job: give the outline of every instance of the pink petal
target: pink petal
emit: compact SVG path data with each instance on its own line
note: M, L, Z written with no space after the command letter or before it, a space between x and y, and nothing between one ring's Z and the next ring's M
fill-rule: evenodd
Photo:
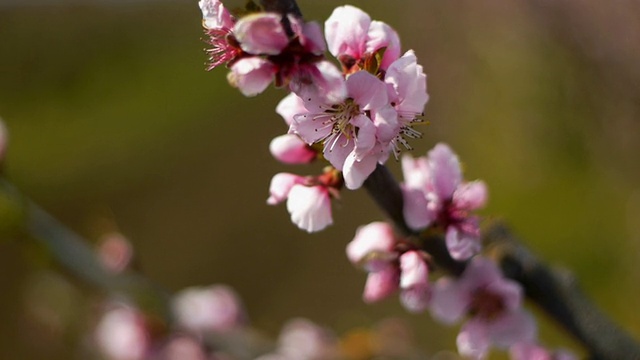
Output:
M505 312L501 316L486 324L486 330L491 340L497 347L506 348L519 342L526 341L532 341L536 339L537 327L535 321L530 314L522 310Z
M484 207L487 201L488 195L487 185L482 181L472 181L474 182L465 183L459 186L455 191L453 195L453 201L456 207L461 209L472 210L478 209Z
M138 360L144 359L150 347L150 338L142 316L137 310L125 305L118 305L118 307L108 310L101 318L95 330L95 339L98 346L109 358L117 359Z
M298 114L294 116L294 120L290 125L289 133L298 135L303 141L310 145L323 139L330 135L332 131L332 127L326 124L327 117L317 117L315 114L308 113Z
M354 264L358 264L369 254L374 252L391 254L396 241L391 225L385 222L374 222L367 225L359 227L353 240L347 246L346 251L348 259ZM385 267L380 265L387 265L385 264L378 264L375 262L370 264L365 264L365 268L369 271L375 271Z
M300 228L310 233L322 230L332 224L331 203L329 195L326 189L318 186L314 186L294 185L290 190L287 202L287 209L291 216L292 222Z
M409 50L399 59L393 62L387 70L384 81L391 85L394 90L395 96L391 96L396 103L396 108L400 111L415 114L421 114L428 99L426 84L426 75L424 74L422 66L418 65L416 57L413 51Z
M413 189L407 189L404 185L402 188L404 202L403 213L405 221L410 228L417 231L427 227L433 222L433 214L428 209L428 202L422 191Z
M294 120L294 116L298 114L307 113L307 109L304 107L304 103L301 98L294 94L295 93L290 93L284 98L279 102L276 108L276 113L283 117L287 125L291 125Z
M377 165L377 157L373 156L366 156L360 160L357 160L357 157L353 155L349 155L346 160L343 167L343 176L345 185L348 189L353 190L360 188L364 182L375 169Z
M286 134L277 137L272 140L269 147L271 153L278 161L288 164L305 164L309 163L315 159L317 154L302 140L297 135L291 134Z
M459 280L459 285L464 288L466 292L471 293L480 288L483 288L494 282L505 281L501 271L497 266L495 262L481 256L475 256L469 263L462 276Z
M231 68L231 72L227 75L227 79L232 86L237 87L244 95L249 97L254 96L264 91L273 80L276 72L275 66L267 60L257 57L250 57L241 59L235 62Z
M400 294L400 301L404 308L410 312L415 313L421 313L425 311L428 307L430 299L430 289L428 286L420 285L407 289L403 289Z
M347 96L347 90L344 77L342 73L337 67L327 60L322 60L306 66L301 66L295 74L290 84L290 90L303 99L308 110L313 112L317 112L321 109L323 105L331 105L343 102Z
M234 21L230 13L219 0L199 0L199 6L203 15L203 25L208 29L218 29L223 28L230 29L233 27Z
M407 154L404 154L401 160L401 164L403 173L405 187L412 189L416 189L424 191L429 191L428 187L430 186L430 172L429 163L426 157L414 158Z
M376 129L376 136L379 142L387 146L399 133L400 129L398 121L398 115L395 109L392 106L388 105L371 112L372 119Z
M474 234L469 234L461 230L456 226L448 226L446 234L446 244L450 254L453 259L460 261L466 260L479 253L482 247L478 236Z
M248 53L256 55L278 55L288 45L289 40L281 23L281 15L273 13L255 13L243 17L234 25L233 32L242 49Z
M363 300L367 303L377 302L384 299L394 293L398 289L399 271L396 267L390 266L380 271L369 273L367 279L363 295Z
M357 8L349 5L345 5L335 9L325 23L325 35L329 50L336 58L340 55L347 55L360 59L365 51L365 44L371 20L368 14Z
M430 168L433 179L433 184L434 190L442 202L451 198L454 192L459 185L462 179L462 175L460 165L458 158L446 144L438 143L428 154Z
M365 51L370 54L386 46L386 49L380 66L382 70L387 69L391 63L399 58L401 49L399 36L395 30L385 23L380 21L372 21L367 34L366 47Z
M267 201L267 204L271 205L275 205L287 199L288 196L291 189L294 185L302 183L305 179L302 177L297 175L286 173L279 173L274 176L271 181L269 190L270 196Z
M432 287L432 296L430 306L430 311L433 317L444 324L452 324L460 320L466 313L470 304L472 294L458 284L458 282L452 278L446 277L441 277Z
M305 22L289 14L288 18L292 26L293 32L297 35L301 45L303 46L306 51L318 55L322 55L326 50L326 46L322 30L321 25L316 22Z
M487 355L491 345L491 340L487 332L486 323L483 322L476 319L471 319L463 326L456 339L458 351L462 356L474 359L484 359Z
M340 135L329 139L324 145L323 155L336 169L343 171L346 161L350 156L354 158L352 161L356 160L352 153L355 147L355 143L353 139L349 139L344 135Z
M369 155L370 152L376 144L376 128L372 121L366 115L358 115L351 120L351 124L357 127L357 135L354 140L355 142L354 154L358 161Z
M367 71L362 70L352 74L347 78L346 83L348 93L360 107L360 110L368 110L381 108L388 104L387 92L385 83Z
M408 251L400 256L400 271L401 269L400 286L401 289L407 289L418 286L422 286L427 287L429 284L428 280L429 274L429 269L423 257L416 251Z

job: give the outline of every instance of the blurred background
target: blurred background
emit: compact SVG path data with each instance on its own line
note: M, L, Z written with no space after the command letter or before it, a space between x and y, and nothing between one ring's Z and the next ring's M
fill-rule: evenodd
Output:
M351 267L343 252L358 226L383 217L363 191L345 192L342 202L334 207L335 226L311 236L293 226L284 206L266 206L270 178L277 172L313 173L318 169L278 164L267 151L270 140L287 129L273 109L285 92L273 89L256 98L246 98L226 84L226 68L205 73L200 10L196 1L110 0L0 0L0 113L11 133L4 172L20 189L71 228L95 243L107 233L120 232L129 238L136 250L137 266L149 277L171 291L194 285L225 283L235 288L245 302L252 324L274 337L287 318L303 316L341 332L391 316L403 317L416 331L416 340L428 355L455 348L455 331L433 323L428 315L407 315L395 297L381 304L364 305L360 299L366 274ZM640 3L630 0L612 2L559 0L367 1L350 2L393 26L400 34L404 50L414 49L427 74L430 97L425 116L431 122L422 141L414 141L416 155L422 155L437 142L449 142L463 160L467 179L484 178L492 194L485 216L505 219L526 244L550 263L574 270L587 293L620 325L640 337L640 183ZM81 299L98 296L51 267L52 259L38 246L6 236L0 243L0 359L70 359L86 331L91 305ZM307 20L324 21L341 1L298 1ZM573 347L573 342L544 320L540 334L549 345ZM388 166L399 175L399 164L391 160Z

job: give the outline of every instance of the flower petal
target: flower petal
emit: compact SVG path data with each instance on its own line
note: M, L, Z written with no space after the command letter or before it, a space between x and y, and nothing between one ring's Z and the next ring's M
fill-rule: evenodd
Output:
M391 63L399 58L401 49L399 36L395 30L385 23L380 21L372 21L368 30L366 44L365 52L371 54L379 50L384 47L386 48L380 67L383 70L388 68Z
M237 87L244 95L249 97L254 96L264 91L273 80L276 72L275 66L267 60L256 57L250 57L241 59L234 63L231 68L231 72L226 76L231 85Z
M487 201L488 195L487 185L482 181L474 181L460 185L455 191L453 195L453 202L457 208L468 210L475 210L484 207Z
M364 182L375 169L377 165L377 158L374 156L366 156L359 161L355 155L349 155L346 159L343 168L343 174L345 185L348 189L353 190L361 187Z
M359 227L353 240L347 246L346 251L348 259L354 264L359 264L368 254L376 252L383 253L391 253L396 242L392 226L385 222L374 222L367 225ZM366 263L365 266L369 271L380 270L377 266L370 268Z
M255 55L278 55L288 45L289 40L281 23L281 15L274 13L254 13L243 17L234 25L233 32L242 49L248 53Z
M461 230L456 226L448 226L446 234L446 244L450 254L453 259L460 261L466 260L470 258L474 255L480 252L481 248L480 238L475 234L470 234Z
M316 152L309 147L301 138L294 134L286 134L277 137L272 140L269 146L271 154L280 162L288 164L308 164L316 158Z
M363 295L363 299L366 303L370 303L380 301L394 293L398 289L399 271L395 266L390 266L380 271L369 273L367 279Z
M284 173L278 173L273 177L271 181L269 190L270 196L267 201L267 204L271 205L275 205L280 203L286 200L292 187L296 184L300 184L304 181L303 177L294 174Z
M345 5L336 8L325 22L325 35L329 50L336 58L342 55L348 55L355 58L361 58L365 51L365 44L369 27L371 23L371 18L362 10L353 6Z
M316 232L322 230L332 224L331 203L329 195L326 189L318 186L314 186L294 185L290 190L287 202L287 209L290 213L292 222L300 228L309 232Z
M448 145L439 142L428 154L430 165L430 169L433 179L433 184L434 190L442 202L451 198L454 192L462 180L462 175L460 165L458 158Z
M462 327L460 332L458 335L456 340L459 354L463 356L475 359L484 359L487 355L491 345L491 340L488 334L487 335L486 323L477 319L472 318Z
M388 97L385 83L373 75L363 70L354 73L349 76L346 81L347 90L350 97L354 99L356 103L360 106L360 110L368 110L381 108L388 104Z
M452 324L460 320L466 313L471 301L471 294L464 288L459 285L457 281L452 278L446 277L441 277L432 287L432 296L430 306L430 311L433 317L445 324Z

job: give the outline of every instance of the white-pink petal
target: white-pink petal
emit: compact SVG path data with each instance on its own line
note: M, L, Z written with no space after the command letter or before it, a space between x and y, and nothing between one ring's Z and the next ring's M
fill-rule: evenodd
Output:
M490 321L485 321L481 319L472 319L472 321L482 322L486 327L486 331L489 336L492 343L496 346L502 348L506 348L522 341L534 341L537 334L537 328L535 320L529 313L520 309L515 311L510 311L502 313L499 317Z
M272 178L269 189L270 195L266 203L270 205L275 205L280 203L287 199L289 195L291 189L294 185L302 183L305 179L302 177L294 174L284 173L278 173Z
M219 0L199 0L199 6L203 15L203 25L208 29L218 29L223 28L230 29L234 26L234 21L232 16Z
M366 156L359 161L355 155L349 155L346 159L342 171L345 185L348 189L353 190L360 188L364 182L375 169L378 163L376 156Z
M340 55L348 55L355 58L360 58L366 50L365 44L368 34L367 35L371 22L371 18L362 10L353 6L345 5L336 8L325 22L325 35L330 53L336 57Z
M385 83L367 71L361 70L349 75L346 81L347 90L349 95L359 106L361 111L381 108L388 104L387 92Z
M287 125L291 125L294 121L295 115L299 114L308 113L301 98L294 93L290 93L277 104L276 111L282 117Z
M278 55L288 45L289 41L288 37L281 23L281 15L274 13L255 13L243 17L234 25L233 32L242 49L248 53L256 55Z
M294 185L290 190L287 202L287 209L291 216L291 221L301 229L310 233L322 230L332 224L331 203L329 193L325 188L318 186L314 186Z
M488 192L486 184L482 181L472 181L461 185L456 189L453 195L453 202L456 207L460 209L471 210L480 209L486 205L488 197Z
M466 314L471 302L471 293L464 288L460 286L459 282L452 278L448 277L441 277L432 287L432 296L430 306L430 311L433 317L444 324L452 324L459 321Z
M445 201L451 198L454 192L462 180L462 174L459 159L449 146L443 143L438 143L428 154L430 168L433 184L433 189L441 201Z
M472 319L463 325L458 335L456 340L458 351L463 357L474 359L484 359L488 354L491 344L491 339L487 331L486 323L473 319Z
M118 360L141 360L145 358L150 346L150 338L144 323L142 316L137 310L125 305L116 305L118 306L107 311L100 320L95 330L95 340L101 351L111 359Z
M417 60L413 50L409 50L400 58L392 63L387 70L384 81L390 85L394 91L391 97L396 104L398 111L415 114L421 114L428 100L426 77L421 66L417 64Z
M445 240L448 250L452 258L459 261L464 261L479 253L482 247L481 245L480 238L475 234L470 234L461 230L456 226L449 226L446 231Z
M264 91L273 80L276 72L276 66L267 60L257 57L247 57L239 60L232 65L231 71L227 76L229 83L233 86L238 88L244 95L249 97L254 96Z
M417 231L428 227L434 219L433 213L428 208L428 202L424 194L421 190L413 189L402 186L403 200L403 214L406 224L412 229Z

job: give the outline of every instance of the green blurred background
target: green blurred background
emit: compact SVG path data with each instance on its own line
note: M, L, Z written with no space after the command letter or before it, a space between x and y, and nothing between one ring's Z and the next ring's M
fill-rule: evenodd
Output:
M383 217L363 191L345 192L343 201L334 207L335 226L311 236L292 226L284 206L270 207L265 204L271 175L284 171L305 174L313 169L278 164L267 152L271 138L287 130L273 109L285 92L271 89L258 98L245 98L226 84L225 68L206 73L198 1L74 1L0 0L0 112L11 134L4 171L18 187L71 228L95 242L106 232L121 231L134 243L140 269L152 279L173 291L192 285L228 283L244 298L252 323L274 337L285 319L302 315L342 333L355 326L367 326L386 316L402 316L417 330L417 340L428 354L455 347L455 330L432 324L429 315L408 316L395 299L367 307L360 300L365 275L348 264L343 251L358 226ZM467 179L486 179L491 191L490 205L483 214L505 219L533 250L552 263L574 270L585 289L608 314L638 337L640 331L640 170L640 4L632 0L614 2L558 0L368 1L351 2L398 30L405 50L414 48L428 75L429 99L424 141L414 142L418 156L442 140L452 145L464 162ZM20 241L0 241L0 359L71 359L85 322L84 288L71 287L64 301L45 291L40 301L67 304L58 308L73 323L60 341L56 327L34 321L26 305L34 295L33 283L47 283L53 275L41 276L48 262L42 251ZM307 19L323 21L341 1L298 1ZM542 324L543 338L551 345L574 346L547 322ZM400 165L390 160L389 166L397 175Z

